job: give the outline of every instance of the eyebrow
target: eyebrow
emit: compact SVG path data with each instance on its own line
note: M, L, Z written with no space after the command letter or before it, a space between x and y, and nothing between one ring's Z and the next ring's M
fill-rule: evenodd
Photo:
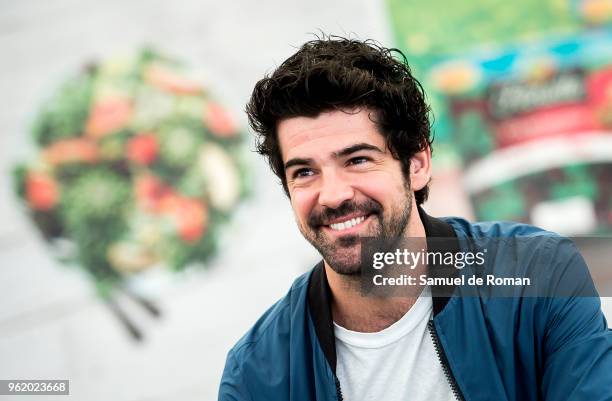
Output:
M356 152L364 150L368 150L373 151L380 153L385 153L381 149L373 145L366 143L360 143L358 144L352 145L346 148L336 152L334 152L334 157L337 158L344 157Z
M301 165L308 165L312 164L313 160L314 159L308 158L295 158L286 162L284 166L285 170L287 170L292 167L294 166Z
M365 150L374 151L380 153L384 153L381 149L373 145L366 143L357 143L359 144L352 145L339 151L333 152L333 157L336 158L345 157L356 152ZM285 170L287 170L292 167L300 165L309 165L313 163L313 159L309 158L294 158L287 161L284 166Z

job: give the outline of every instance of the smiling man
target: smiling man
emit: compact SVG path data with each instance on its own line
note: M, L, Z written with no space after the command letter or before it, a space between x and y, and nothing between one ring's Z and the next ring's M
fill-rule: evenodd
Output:
M331 275L359 275L360 259L359 241L361 237L376 237L425 236L419 220L411 217L411 211L416 208L411 186L417 190L424 188L430 179L430 156L428 148L411 157L411 180L405 179L401 164L391 153L373 121L376 112L367 108L323 112L317 117L295 117L281 121L278 125L279 144L281 149L287 188L301 234L321 253Z
M455 255L468 238L489 247L493 238L523 236L531 240L519 254L501 245L492 248L495 269L511 263L542 270L554 288L571 272L572 285L592 289L593 285L584 262L571 243L532 226L497 222L472 224L459 218L437 219L427 215L421 207L427 197L431 171L431 144L429 112L424 93L400 52L368 42L332 37L308 42L274 72L257 83L246 110L252 127L259 134L258 151L267 158L273 172L279 177L293 209L300 232L321 254L322 262L296 280L286 296L269 309L229 353L220 388L219 400L456 400L605 400L612 394L612 339L593 288L591 296L500 298L473 296L460 298L458 288L419 287L414 296L369 296L361 290L363 238L398 240L418 237L424 241L423 250L435 251L435 238L447 238ZM433 267L420 262L415 274L432 274Z

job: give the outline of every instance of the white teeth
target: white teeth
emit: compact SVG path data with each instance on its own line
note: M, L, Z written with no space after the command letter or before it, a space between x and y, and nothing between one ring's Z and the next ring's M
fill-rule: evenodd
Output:
M365 220L365 216L360 216L360 217L347 220L343 222L330 224L330 228L334 230L339 231L350 228L359 224Z

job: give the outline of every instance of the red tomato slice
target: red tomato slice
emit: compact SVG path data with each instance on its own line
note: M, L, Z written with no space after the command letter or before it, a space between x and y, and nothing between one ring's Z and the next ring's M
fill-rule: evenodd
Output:
M152 85L169 92L182 95L193 95L202 93L203 89L202 85L200 83L183 76L175 72L160 66L150 66L145 73L145 79Z
M206 107L204 113L203 120L212 133L219 137L226 138L234 137L238 134L236 125L234 121L227 111L217 103L209 102Z
M159 144L157 139L153 134L144 133L136 136L129 141L127 145L127 158L136 164L145 166L151 164L157 157L159 149Z
M26 198L30 207L35 210L47 211L53 209L58 202L60 194L58 185L54 178L48 174L41 172L29 172L26 179Z
M92 141L86 138L72 138L58 141L52 144L43 151L43 157L50 165L56 165L66 163L82 162L87 163L94 163L98 160L99 156L97 145Z
M86 135L94 138L98 138L112 133L124 127L128 122L132 115L132 105L129 100L122 98L115 98L111 99L107 99L97 102L93 107L90 113L85 129Z

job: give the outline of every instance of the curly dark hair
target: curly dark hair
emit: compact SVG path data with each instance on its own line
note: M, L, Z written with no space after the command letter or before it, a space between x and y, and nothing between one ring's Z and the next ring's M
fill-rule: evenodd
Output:
M420 83L413 77L405 56L399 49L386 48L371 40L362 41L335 36L324 36L306 43L292 56L282 63L272 74L265 77L256 84L246 110L250 125L257 134L256 150L266 158L273 172L280 178L285 191L289 196L277 132L278 123L282 120L294 117L317 117L320 113L335 110L348 110L362 107L373 111L373 121L382 135L386 138L386 144L394 158L400 160L404 177L409 177L410 158L416 153L424 150L432 144L430 117L431 110L425 101L425 93ZM414 193L417 204L422 204L428 197L428 186Z

